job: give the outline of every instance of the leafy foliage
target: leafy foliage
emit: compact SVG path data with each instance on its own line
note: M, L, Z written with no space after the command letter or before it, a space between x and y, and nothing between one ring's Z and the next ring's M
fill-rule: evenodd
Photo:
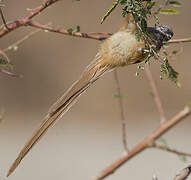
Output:
M181 87L180 83L178 79L178 75L179 73L175 71L171 65L169 63L167 58L165 58L165 62L163 65L162 63L160 67L161 69L161 80L163 76L166 76L167 77L179 87Z
M170 0L165 2L163 7L158 7L158 12L157 10L154 14L152 11L153 7L154 7L158 4L153 0L115 0L112 5L104 16L101 21L102 24L106 18L111 14L118 5L122 5L122 16L125 17L128 13L132 13L134 17L135 21L137 25L137 29L136 34L137 34L137 38L139 41L142 37L144 39L148 46L149 51L148 55L145 60L145 63L150 64L150 58L153 57L159 60L160 58L160 63L162 63L160 67L161 71L161 75L162 79L165 76L171 80L173 82L180 88L180 84L178 78L178 74L169 63L169 62L166 55L162 58L161 58L152 46L152 40L146 30L147 30L147 24L148 20L151 16L154 17L156 27L159 23L160 25L159 19L157 15L159 13L167 15L172 14L172 15L177 14L179 14L179 11L174 9L168 8L165 7L167 6L180 7L181 3L175 0ZM138 74L140 73L136 72L136 76L140 75ZM176 51L174 51L173 54L176 54Z

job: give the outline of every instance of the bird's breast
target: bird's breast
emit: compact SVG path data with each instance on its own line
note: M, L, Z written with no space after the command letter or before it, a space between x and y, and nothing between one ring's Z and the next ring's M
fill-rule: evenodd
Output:
M141 48L145 48L145 43L142 41L138 41L135 34L130 32L129 32L122 31L118 32L113 35L104 42L101 48L101 54L106 61L112 65L117 66L122 66L130 64L133 64L133 62L139 60L143 59L142 55L138 49Z

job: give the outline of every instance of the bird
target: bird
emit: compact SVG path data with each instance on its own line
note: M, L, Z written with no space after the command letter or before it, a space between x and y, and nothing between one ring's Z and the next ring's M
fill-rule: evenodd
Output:
M86 68L83 72L79 79L71 86L57 102L53 104L48 113L45 117L42 123L39 128L35 131L33 135L26 143L11 166L7 174L7 177L15 170L25 156L47 131L51 127L71 108L82 94L96 81L105 74L115 69L116 68L138 63L144 61L148 54L149 49L148 45L143 38L138 40L136 31L137 29L137 25L135 22L133 14L129 13L125 19L120 29L115 33L108 38L101 44L97 54L93 60ZM169 27L165 26L157 26L153 27L147 27L147 31L152 39L152 44L156 51L159 51L163 44L165 42L171 39L173 35L173 31Z

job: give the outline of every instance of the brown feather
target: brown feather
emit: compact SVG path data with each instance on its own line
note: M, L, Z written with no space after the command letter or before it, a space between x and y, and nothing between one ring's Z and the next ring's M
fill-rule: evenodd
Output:
M108 66L103 66L98 62L102 62L100 61L95 61L95 63L92 63L84 72L79 80L75 82L67 92L53 105L48 114L39 128L35 131L34 135L30 138L21 151L16 159L11 166L7 174L7 177L15 170L25 156L47 131L50 127L54 125L56 121L62 117L67 110L69 110L72 105L74 104L81 94L85 92L91 85L105 73L112 69L112 67Z

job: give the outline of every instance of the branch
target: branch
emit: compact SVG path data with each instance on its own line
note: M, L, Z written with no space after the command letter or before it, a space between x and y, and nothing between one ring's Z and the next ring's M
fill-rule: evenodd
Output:
M55 29L49 26L40 24L40 23L35 22L30 20L37 15L51 5L61 0L47 0L45 3L38 7L31 10L30 13L23 18L16 20L13 22L8 24L4 23L4 26L0 28L0 37L1 37L18 28L22 26L28 25L31 26L52 32L61 33L59 34L69 35L77 37L88 38L98 40L103 40L107 38L111 35L113 34L109 33L82 33L78 32L74 33L70 33L65 30ZM186 38L184 39L178 39L170 40L169 43L189 42L191 42L191 38ZM5 20L4 18L1 19ZM2 17L2 14L1 15Z
M116 68L114 71L114 78L116 86L117 96L118 99L119 97L119 103L120 115L121 119L122 133L122 140L125 151L128 153L129 151L127 144L126 133L126 125L124 111L123 104L121 96L121 91L118 77L117 70Z
M191 113L191 108L188 106L185 107L185 108L176 115L170 120L164 123L156 130L148 136L141 142L136 146L126 155L120 158L113 163L101 172L100 173L96 178L96 180L100 180L105 178L113 173L119 168L126 162L133 157L144 150L149 147L150 143L151 144L157 139L173 127Z
M188 166L181 171L180 173L175 176L173 180L186 180L190 174L191 172L191 165Z
M168 147L160 145L158 145L155 143L154 143L148 147L153 148L154 148L166 151L172 153L179 155L181 155L191 157L191 154L189 153L182 152L174 149L172 149Z
M169 43L178 43L191 42L191 37L188 38L176 39L174 39L167 42Z
M7 24L7 28L3 26L2 28L1 26L0 33L0 37L1 37L18 28L25 25L34 17L44 10L51 5L59 1L60 0L47 0L45 3L38 7L31 10L30 13L23 18L16 20L13 22L9 24Z
M170 1L171 0L165 0L165 3L159 7L158 8L153 14L154 15L160 14L159 13L160 11L167 6L168 6L168 5Z
M106 39L113 34L111 33L98 32L90 33L86 33L76 32L70 33L66 30L64 29L57 29L50 26L41 24L35 21L30 21L25 25L27 25L44 30L46 30L50 32L53 32L65 35L69 35L71 36L83 38L87 38L97 40L102 40ZM191 36L190 38L176 39L168 41L168 43L174 43L187 42L191 42Z
M27 25L37 28L44 30L46 30L50 32L53 32L65 35L73 36L75 37L86 38L98 40L103 40L107 38L111 35L113 34L109 33L89 33L73 32L71 33L64 29L57 29L50 26L41 24L35 21L29 21L27 24Z
M160 124L164 123L166 121L166 117L163 106L162 105L159 94L157 88L156 84L154 80L151 72L148 66L146 64L145 69L146 75L149 81L150 85L151 86L154 97L155 102L160 115L161 121L160 119Z

